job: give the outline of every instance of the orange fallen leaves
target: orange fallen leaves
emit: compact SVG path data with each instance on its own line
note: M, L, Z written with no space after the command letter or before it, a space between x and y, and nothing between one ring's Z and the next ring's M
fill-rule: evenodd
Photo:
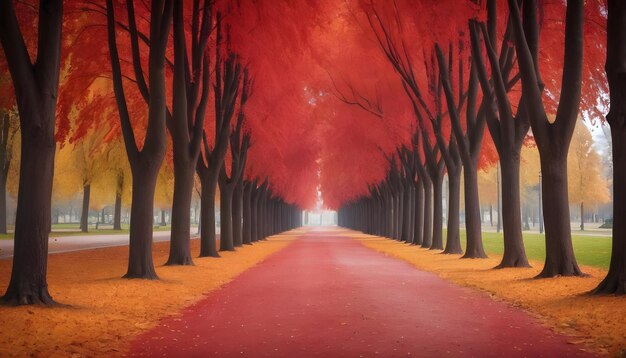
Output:
M571 338L570 343L583 345L596 354L606 354L617 355L626 351L626 301L625 297L605 296L590 296L586 293L595 288L606 274L606 270L590 267L581 267L590 277L562 277L547 279L533 279L541 270L543 262L531 262L532 268L513 268L493 270L502 258L494 255L488 259L459 259L460 255L446 255L388 239L351 232L346 232L345 236L350 236L362 242L365 246L408 262L420 269L435 273L440 277L459 285L473 288L483 291L493 298L523 309L539 319L544 325Z
M268 240L238 249L234 252L223 252L220 259L194 257L195 266L158 266L156 270L161 280L155 281L120 279L126 269L128 248L120 247L56 254L49 256L48 281L51 295L58 302L66 306L51 308L31 306L15 307L0 307L0 356L34 356L49 357L122 355L128 343L138 334L156 325L162 317L173 314L203 298L205 294L218 288L290 243L294 238L286 235L273 237ZM155 263L160 265L166 261L170 243L155 243L153 251ZM10 276L11 260L0 260L0 287L6 287ZM192 253L197 253L199 249L199 240L192 240Z

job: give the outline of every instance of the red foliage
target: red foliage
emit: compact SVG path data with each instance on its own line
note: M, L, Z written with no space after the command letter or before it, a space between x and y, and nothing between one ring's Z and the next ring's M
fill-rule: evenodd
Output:
M229 50L237 54L254 79L252 94L246 108L246 130L250 131L252 140L246 173L247 178L269 179L272 191L287 201L303 207L315 206L318 187L324 195L325 205L334 208L368 191L368 185L384 180L389 165L384 156L393 153L399 145L409 145L416 126L415 115L398 75L378 45L375 34L382 34L384 29L399 47L405 66L410 62L427 107L435 113L437 88L431 84L437 75L431 59L434 44L439 43L445 53L452 42L454 58L452 77L453 86L458 87L458 59L464 59L464 87L468 79L469 53L467 22L470 18L485 19L484 1L379 0L234 1L218 0L214 10L223 13ZM79 140L95 128L109 127L108 140L120 134L115 101L111 87L104 9L98 2L66 1L62 75L59 98L57 139L62 142ZM605 53L605 6L603 0L589 0L586 5L585 52L582 111L589 120L599 119L608 106L607 87L603 66ZM546 86L544 99L549 112L558 98L563 58L563 29L564 5L562 0L544 0L541 15L540 68ZM130 43L125 29L118 27L118 45L124 73L127 77L124 84L140 148L147 117L146 105L137 88L132 67ZM18 1L17 6L27 43L34 42L36 6ZM14 101L4 57L0 55L0 107L10 107ZM148 30L148 10L146 2L136 2L138 29L145 34ZM486 165L498 159L487 131L480 160ZM503 36L508 11L505 1L498 1L498 34ZM115 1L117 21L128 24L124 1ZM209 106L205 128L211 142L214 130L213 106ZM140 51L144 65L147 60L148 46L140 40ZM171 71L168 67L168 103L171 103ZM519 92L515 87L510 95L511 103L517 103ZM193 1L185 2L185 16L190 16ZM450 132L449 118L443 118L443 132ZM214 34L209 42L209 51L215 51ZM428 132L433 129L425 116ZM190 42L190 26L185 27ZM170 40L169 59L173 59Z

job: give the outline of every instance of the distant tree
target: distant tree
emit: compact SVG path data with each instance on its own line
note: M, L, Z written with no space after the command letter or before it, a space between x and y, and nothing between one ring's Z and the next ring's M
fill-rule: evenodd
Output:
M599 204L609 203L610 197L607 183L602 173L601 161L600 157L593 147L593 142L591 134L586 126L580 121L578 121L572 139L568 156L568 191L571 204L578 204L580 208L580 229L584 231L584 225L585 207L589 208Z
M19 167L19 156L15 149L19 148L19 140L18 136L19 128L19 120L17 112L13 110L6 110L0 110L0 163L0 233L7 234L7 185L8 177L11 166L15 167Z

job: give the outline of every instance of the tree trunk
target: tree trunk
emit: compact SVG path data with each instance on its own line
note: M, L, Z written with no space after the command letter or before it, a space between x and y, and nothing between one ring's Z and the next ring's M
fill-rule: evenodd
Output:
M464 176L465 203L466 231L466 250L465 255L461 258L486 258L487 256L484 250L482 240L482 222L481 213L478 190L478 182L477 171L475 170L464 168L463 172Z
M201 205L201 220L200 253L199 257L220 257L217 251L216 236L215 209L216 179L210 178L210 180L202 180Z
M242 222L243 188L243 181L239 180L236 185L233 192L232 201L232 217L233 239L233 243L235 247L239 247L243 245L242 228Z
M443 244L442 231L443 227L442 208L442 200L443 178L436 178L432 180L433 184L433 210L432 243L430 247L431 250L443 250Z
M169 256L165 265L193 265L190 249L190 229L191 215L190 211L194 181L194 173L195 162L193 165L184 167L182 165L174 169L174 189L171 216L171 234Z
M129 255L128 269L123 278L158 279L154 267L152 253L154 210L153 206L156 183L158 175L158 169L146 169L142 170L138 168L139 170L133 170L131 217L130 215L130 232Z
M413 238L413 234L411 230L411 224L413 216L412 215L412 208L414 205L412 198L412 192L411 188L410 183L406 183L404 191L403 207L403 211L402 213L403 217L402 221L403 225L401 241L408 243L412 243Z
M420 179L419 183L415 183L415 205L414 218L415 222L414 229L414 236L412 244L415 245L422 245L424 236L424 190L423 181Z
M494 204L490 203L490 208L489 206L490 214L490 226L493 227L493 205Z
M251 242L255 242L258 240L259 222L258 209L259 201L259 197L260 193L258 188L254 187L255 188L251 188L251 211L250 230Z
M530 267L525 252L521 227L520 197L519 154L515 154L511 157L501 156L500 161L502 186L508 189L502 192L502 213L504 233L504 251L502 261L496 268L515 267Z
M608 118L610 119L612 143L613 169L613 206L612 245L611 258L609 268L607 275L603 280L592 292L595 294L611 294L622 295L626 294L626 221L624 218L626 210L626 112L622 111L618 112L618 108L622 108L626 103L626 99L618 98L621 102L613 101L612 96L611 106ZM616 88L611 87L611 95L617 97ZM623 76L618 79L622 85L626 77ZM626 94L626 92L619 92L623 98ZM623 7L622 13L626 14L626 7ZM616 116L616 118L610 118L611 115ZM611 12L609 12L609 18L611 18Z
M10 282L2 301L6 303L15 305L36 304L52 304L53 300L49 294L46 278L47 270L48 234L51 223L51 204L52 184L55 147L53 138L42 138L22 129L22 136L21 159L16 219L14 241L14 255ZM50 115L55 116L53 111Z
M460 168L456 172L448 173L448 204L447 227L447 237L444 254L462 254L463 252L461 245L459 228L460 230Z
M580 230L583 231L585 230L584 213L584 202L581 201L580 206Z
M229 184L220 186L220 218L221 222L220 227L220 251L234 251L233 235L232 208L233 190L232 185Z
M252 187L251 183L247 182L244 186L243 201L243 225L242 229L243 233L243 244L250 245L252 242L252 205Z
M0 178L0 233L7 234L7 210L6 194L6 190L7 178L3 174Z
M160 226L165 226L167 225L166 220L166 215L165 210L162 209L161 212L161 219Z
M422 248L430 248L432 244L433 236L433 188L432 181L428 180L429 181L423 181L424 193L423 201L424 205L423 218L423 235Z
M496 181L497 199L497 211L498 215L497 220L497 233L500 233L502 226L502 200L501 179L500 168L501 164L499 162L497 165ZM519 194L518 197L516 205L519 205ZM520 225L520 238L521 236L521 223ZM519 159L518 162L518 171L519 173ZM519 182L519 176L516 180Z
M121 230L121 216L122 198L121 193L116 193L115 203L114 208L113 229L116 230Z
M538 277L570 276L580 276L582 273L576 262L571 239L571 231L567 181L567 151L560 151L552 150L550 155L540 155L541 162L543 194L543 210L545 222L546 260L544 267Z
M403 227L404 209L404 195L403 190L399 190L397 194L396 212L397 230L395 240L402 241L404 226Z
M619 0L608 0L607 30L607 46L606 69L610 95L610 111L606 117L611 129L613 168L613 225L612 250L609 271L604 279L592 293L596 294L613 294L622 295L626 294L626 221L624 217L626 210L626 98L626 50L626 30L623 25L626 17L626 3Z
M114 230L121 230L121 220L122 198L122 193L123 189L124 177L122 174L118 174L117 181L116 193L114 210L113 227Z
M90 194L90 184L85 184L83 190L83 198L81 215L80 228L82 232L88 232L89 216Z

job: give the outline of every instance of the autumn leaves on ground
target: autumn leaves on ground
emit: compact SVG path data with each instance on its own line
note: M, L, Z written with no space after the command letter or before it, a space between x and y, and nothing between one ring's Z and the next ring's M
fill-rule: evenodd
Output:
M235 253L222 251L220 259L195 259L195 267L157 266L160 281L126 280L120 278L126 264L127 247L108 248L50 255L49 268L50 293L63 306L52 309L34 306L0 308L0 326L12 328L0 331L0 356L68 356L74 354L85 356L106 356L126 354L130 342L139 334L153 327L164 317L174 315L235 278L246 270L280 251L300 236L312 233L310 229L297 229L239 249ZM532 262L536 268L492 270L500 258L495 256L485 260L459 260L457 255L448 255L387 239L338 228L328 230L331 234L345 236L361 242L364 246L410 263L419 269L432 272L454 283L487 292L493 299L503 301L530 312L546 326L566 336L569 342L584 350L598 354L617 354L626 348L626 302L618 297L589 297L584 294L593 288L606 274L605 270L589 267L583 269L591 276L582 278L557 278L546 280L533 280L542 263ZM158 243L154 245L154 262L161 263L167 259L168 243ZM0 265L0 284L4 284L10 270L10 260L1 260ZM198 248L198 240L192 240L192 249L194 253Z
M82 356L113 356L123 354L127 343L139 333L154 326L161 317L173 314L201 299L205 293L215 290L244 271L287 245L292 240L291 236L283 235L229 252L220 252L221 258L198 258L194 260L195 266L158 266L157 270L160 280L151 281L121 279L127 263L128 247L107 248L51 255L49 261L49 276L50 294L63 306L50 308L36 306L0 307L0 356L12 356L63 357L75 354ZM169 247L169 243L156 243L153 253L156 264L166 262ZM11 260L1 260L0 265L0 284L5 285L10 276ZM192 250L197 251L199 247L199 240L192 240Z

